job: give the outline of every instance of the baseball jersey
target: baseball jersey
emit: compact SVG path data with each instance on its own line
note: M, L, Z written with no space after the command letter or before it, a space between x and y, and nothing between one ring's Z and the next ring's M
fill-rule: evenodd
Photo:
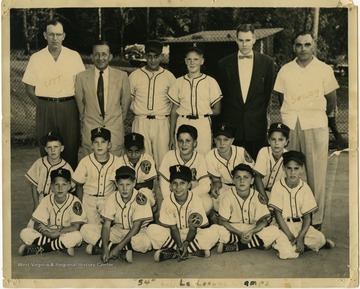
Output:
M283 158L282 156L277 160L274 159L272 152L271 147L263 147L259 152L253 169L259 173L263 176L263 182L265 190L271 192L272 187L276 181L280 180L284 175L284 171L282 167L283 163ZM285 148L283 152L288 152Z
M151 156L145 153L142 153L138 161L134 167L131 162L129 160L127 155L125 154L121 157L119 159L119 164L118 168L122 166L128 166L135 170L136 174L136 182L139 183L143 183L157 177L157 173L154 160ZM111 179L115 181L115 170L114 172Z
M87 220L85 212L83 209L81 201L75 196L70 194L67 194L65 202L61 204L58 204L55 199L55 194L50 194L43 199L32 215L32 219L37 222L41 223L49 227L54 227L58 228L63 227L68 227L76 223L86 223Z
M259 199L259 194L254 188L250 189L249 195L245 200L238 195L235 187L231 187L224 196L220 199L219 210L219 215L230 223L247 224L255 224L261 219L270 216L270 213L266 205L262 204Z
M159 173L162 178L161 182L165 181L167 183L162 186L162 189L168 189L170 181L170 174L169 167L176 165L182 165L186 166L190 168L192 173L192 191L196 194L208 193L210 190L211 181L208 175L206 163L203 155L199 154L198 152L194 151L192 156L189 161L184 161L181 157L179 150L171 150L165 155L162 162L160 166Z
M74 182L78 184L83 185L83 193L93 196L102 196L106 197L115 191L116 187L114 182L111 178L119 167L119 158L115 156L110 153L108 161L104 164L102 164L96 160L94 153L91 154L83 158L78 165L72 177Z
M80 72L85 70L85 68L79 53L66 47L62 46L60 54L56 62L47 47L35 53L31 56L22 80L24 83L35 86L35 94L38 96L60 97L73 96L75 91L75 76Z
M180 229L185 229L191 226L196 227L202 227L206 225L208 221L201 199L191 191L188 191L188 196L186 201L182 206L176 201L174 193L173 193L168 197L164 199L161 206L159 219L160 223L166 226L171 226L176 225Z
M176 80L170 88L168 95L169 99L179 107L176 111L178 115L204 115L208 114L211 115L212 111L211 107L219 101L220 101L222 97L222 93L218 84L215 79L205 74L203 74L198 77L191 79L187 75L177 78Z
M129 76L132 100L131 109L135 115L153 115L162 116L169 115L171 110L171 103L167 96L169 88L175 80L174 74L159 66L159 70L153 72L148 70L144 67L143 67L132 72Z
M305 68L301 67L297 64L296 59L284 65L278 73L274 87L274 90L284 94L284 100L280 110L283 123L293 130L295 126L298 118L302 129L303 130L328 126L328 122L326 112L327 101L325 95L335 90L339 87L332 68L328 65L314 57L310 63Z
M232 177L231 173L235 166L241 163L246 164L253 168L255 163L254 161L248 153L244 148L232 145L231 148L231 156L229 160L227 160L220 156L216 148L212 149L206 156L205 158L207 166L208 173L213 176L220 178L222 183L227 184L233 184Z
M297 187L291 188L286 185L285 178L283 178L274 184L270 197L269 202L269 206L281 212L284 219L289 218L300 218L304 215L308 214L312 212L318 208L317 204L312 191L308 184L301 179Z
M59 163L55 165L51 165L48 160L47 156L37 159L25 175L25 176L37 189L38 194L41 196L45 196L52 193L51 188L51 178L50 176L52 171L62 168L66 169L70 171L71 175L74 173L71 166L64 160L62 159ZM76 184L72 183L72 188L74 188Z
M131 199L125 204L123 200L119 191L117 191L108 198L105 205L101 215L105 218L111 221L116 225L119 225L123 229L130 230L133 226L134 221L143 221L143 227L145 226L153 220L153 217L151 207L145 195L141 193L134 189L132 195Z

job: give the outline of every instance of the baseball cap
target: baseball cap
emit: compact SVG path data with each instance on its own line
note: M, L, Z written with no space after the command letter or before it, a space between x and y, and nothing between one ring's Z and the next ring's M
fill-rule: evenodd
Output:
M252 175L254 175L254 171L253 170L249 165L242 163L241 163L234 167L234 169L232 171L232 175L234 175L236 171L246 171L250 173Z
M230 138L234 138L235 136L235 128L233 125L224 123L222 123L215 126L213 132L213 137L216 137L220 135L223 135Z
M269 136L271 133L276 131L281 132L287 137L289 137L290 130L289 127L284 124L279 122L274 122L276 123L272 123L269 128L268 132Z
M186 166L180 165L174 165L176 166L172 166L169 168L170 174L170 182L171 182L175 179L181 179L188 182L191 182L192 178L192 173L190 168Z
M157 55L161 54L163 49L163 45L160 41L156 40L150 40L145 43L145 53L152 52L156 53Z
M142 135L138 133L130 133L125 136L124 141L125 146L128 150L131 146L135 146L139 149L144 149L144 139L143 135Z
M50 175L51 177L51 181L54 181L56 177L61 177L65 179L70 182L71 178L71 174L69 170L63 168L59 168L57 169L52 171Z
M40 139L40 144L44 146L46 146L48 141L60 141L63 145L63 139L60 133L59 133L55 131L50 131L44 136Z
M117 169L115 175L115 179L117 180L122 177L131 177L135 179L135 170L128 166L121 166L121 167Z
M188 46L186 50L186 54L188 54L190 52L196 52L200 54L200 55L204 55L204 46L200 43L195 43L197 42L193 43L189 46Z
M182 125L178 128L176 136L178 138L181 133L189 133L193 139L193 140L197 140L198 134L197 129L193 126L183 124L185 125Z
M301 165L305 164L305 155L301 152L293 150L286 152L283 155L283 164L285 165L292 160L295 161Z
M101 137L108 141L112 140L111 139L111 132L108 130L102 127L99 127L92 130L91 131L91 141L94 141L96 137Z

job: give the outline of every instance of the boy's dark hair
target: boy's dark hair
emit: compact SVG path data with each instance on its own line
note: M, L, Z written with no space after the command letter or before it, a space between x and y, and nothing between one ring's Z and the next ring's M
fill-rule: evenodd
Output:
M243 163L241 163L234 167L234 168L231 173L233 177L236 171L245 171L249 172L252 176L254 176L254 172L252 168L248 165Z
M176 134L176 139L178 139L181 133L187 133L193 138L194 142L196 139L197 141L198 135L197 129L193 126L184 124L179 127Z

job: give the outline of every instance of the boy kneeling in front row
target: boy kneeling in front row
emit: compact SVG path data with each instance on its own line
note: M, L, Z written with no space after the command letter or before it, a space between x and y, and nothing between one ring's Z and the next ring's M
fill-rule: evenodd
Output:
M119 259L131 263L132 261L132 250L143 253L151 249L151 243L149 238L146 233L146 227L153 219L151 207L146 196L135 189L136 182L135 171L128 166L123 166L116 170L115 180L118 191L110 195L106 202L103 210L101 214L104 221L102 225L91 224L87 224L82 227L81 232L85 241L90 244L86 247L86 252L91 255L101 255L102 262L106 263L111 259Z
M82 244L82 237L79 231L81 225L86 223L87 219L80 200L68 192L71 188L71 174L69 170L63 168L59 168L51 172L51 189L53 193L44 197L33 213L31 218L33 222L29 222L29 227L22 230L20 234L20 239L25 243L20 246L18 253L22 256L33 254L37 254L54 251L65 251L69 256L74 256L74 247Z

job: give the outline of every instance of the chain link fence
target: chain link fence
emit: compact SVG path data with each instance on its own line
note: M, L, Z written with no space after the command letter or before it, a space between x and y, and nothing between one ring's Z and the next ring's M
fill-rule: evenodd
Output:
M11 139L13 144L36 144L35 119L35 105L26 94L24 85L21 81L29 59L30 54L46 46L42 33L46 16L58 17L64 23L64 29L67 34L63 45L79 51L87 68L91 65L91 55L92 43L101 36L111 42L114 58L111 65L129 72L144 64L142 44L146 41L146 31L137 34L132 24L126 26L120 19L125 19L124 12L121 8L108 9L86 8L88 9L73 8L71 12L64 9L50 9L38 11L34 9L17 9L12 11L11 31L17 31L11 34L10 69L10 85ZM202 30L201 20L204 16L199 12L196 20L199 24L197 30L193 28L178 37L168 37L168 31L161 30L157 19L156 26L152 25L156 38L161 39L166 46L165 59L162 64L177 76L184 74L186 68L183 60L185 46L195 42L201 42L205 48L205 60L204 72L216 76L216 67L218 60L236 50L234 25L227 28L225 24L217 29ZM274 57L278 69L285 63L291 60L294 56L290 52L284 53L283 42L285 38L289 38L289 28L278 27L261 27L258 23L256 31L257 41L253 49ZM339 73L337 77L340 87L337 92L338 96L338 109L337 124L339 135L343 138L345 147L348 141L348 78L347 73ZM269 123L276 121L281 121L279 103L274 93L269 106ZM129 18L147 17L146 11L132 9L125 15ZM339 144L335 138L333 133L330 129L330 147L339 149ZM133 115L129 113L126 123L126 131L130 131ZM186 32L186 25L191 25L184 20L183 28ZM290 31L299 30L298 27L291 27ZM265 14L258 13L259 20ZM228 17L234 17L234 12ZM289 47L291 52L291 45L287 43ZM37 12L37 18L33 17Z

